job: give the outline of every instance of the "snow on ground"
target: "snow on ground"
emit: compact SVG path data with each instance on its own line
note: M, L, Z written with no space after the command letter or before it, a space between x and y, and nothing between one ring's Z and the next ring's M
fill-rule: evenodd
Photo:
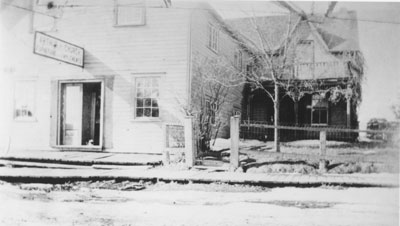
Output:
M398 225L398 190L386 188L351 188L342 190L326 188L275 188L267 191L255 192L210 192L194 190L175 190L171 191L162 189L135 191L122 191L102 189L83 189L75 191L63 191L21 190L16 186L4 184L0 186L0 225L147 225L201 225L205 226L218 225L234 226L245 225L295 225L299 226L308 225L322 225L326 226L341 225L353 225L373 226L378 225L391 226Z

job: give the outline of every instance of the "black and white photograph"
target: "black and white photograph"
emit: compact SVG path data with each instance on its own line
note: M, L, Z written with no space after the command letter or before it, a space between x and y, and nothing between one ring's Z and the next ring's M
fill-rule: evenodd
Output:
M0 225L143 226L370 226L398 226L400 213L399 191L400 145L400 2L354 1L191 0L0 0Z

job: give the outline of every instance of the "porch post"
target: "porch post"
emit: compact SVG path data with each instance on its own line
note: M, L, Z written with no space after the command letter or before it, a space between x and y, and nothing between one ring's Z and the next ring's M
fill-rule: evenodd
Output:
M349 96L346 99L346 117L347 127L350 128L351 126L351 95L347 95ZM347 91L350 92L351 88L349 84L347 86Z
M279 87L277 83L275 81L274 90L274 112L274 144L275 150L276 152L280 152L280 139L279 132L280 132L278 128L279 124L280 105L279 100Z

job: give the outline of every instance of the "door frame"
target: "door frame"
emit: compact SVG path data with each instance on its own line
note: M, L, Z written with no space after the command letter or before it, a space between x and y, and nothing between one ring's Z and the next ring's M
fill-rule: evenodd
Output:
M63 150L70 150L93 151L100 151L103 149L104 133L104 118L105 108L104 110L105 80L103 79L67 79L58 81L57 100L57 122L56 126L57 130L56 143L55 149L56 148ZM61 127L61 113L62 89L62 84L69 84L71 83L81 83L79 84L88 83L100 83L101 92L100 115L100 122L99 141L99 145L93 146L80 145L76 146L72 145L60 145L60 138L62 134Z

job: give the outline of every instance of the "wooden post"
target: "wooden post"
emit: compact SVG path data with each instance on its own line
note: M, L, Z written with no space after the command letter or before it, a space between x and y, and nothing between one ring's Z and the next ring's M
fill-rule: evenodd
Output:
M275 128L274 129L274 142L275 150L276 152L280 152L280 139L279 132L280 132L278 128L279 124L280 103L279 102L279 87L277 83L275 81L274 90L274 124Z
M163 151L163 165L169 165L170 163L170 154L168 148L169 148L167 144L167 125L163 124L162 127L163 134L163 138L162 147L161 147Z
M195 163L195 153L196 149L194 145L193 138L193 116L188 116L186 117L185 118L184 126L185 142L185 162L188 167L193 167Z
M239 127L240 117L238 116L232 116L230 120L230 137L231 141L230 156L230 165L232 169L237 169L239 166Z
M351 97L348 93L348 95L346 99L346 116L347 128L350 128L351 126ZM350 93L351 91L351 87L348 83L347 88L347 92Z
M326 131L320 131L320 154L321 156L325 156L326 154Z
M319 170L321 173L325 173L327 170L326 152L326 131L320 131L320 157L321 155L319 166Z

